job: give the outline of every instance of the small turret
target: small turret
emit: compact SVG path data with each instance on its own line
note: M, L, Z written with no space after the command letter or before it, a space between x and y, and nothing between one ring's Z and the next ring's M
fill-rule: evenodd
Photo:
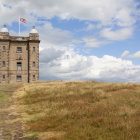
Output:
M29 32L32 33L38 33L36 29L35 30L35 26L33 26L31 31Z
M30 36L30 40L39 40L39 35L36 29L35 30L35 26L33 26L31 32L30 30L29 38Z
M1 30L1 32L8 32L8 30L5 24Z
M9 33L7 28L6 25L4 25L0 32L0 39L9 39Z

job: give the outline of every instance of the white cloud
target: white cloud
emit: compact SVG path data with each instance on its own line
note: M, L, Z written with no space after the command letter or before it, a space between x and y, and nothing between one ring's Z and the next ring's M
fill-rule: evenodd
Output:
M126 50L122 53L121 58L126 58L130 52L127 50Z
M134 58L134 59L140 58L140 51L138 51L133 54L130 54L130 52L128 50L125 50L122 54L121 56L122 58ZM130 54L130 55L129 54Z
M39 33L41 33L40 36L41 40L46 41L44 42L51 43L56 45L63 44L68 44L72 42L73 41L72 34L71 32L64 30L62 30L58 28L54 28L51 24L50 22L46 22L44 26L39 28Z
M16 20L19 15L23 16L23 15L29 19L30 19L30 15L31 13L38 16L43 16L49 18L51 18L55 16L59 16L60 18L65 19L76 18L82 20L93 20L101 22L103 24L112 24L114 23L121 26L129 26L134 23L135 23L136 20L134 16L136 12L136 2L133 0L93 0L86 0L88 1L82 0L50 0L38 0L40 1L28 0L0 0L0 8L1 18L0 23L6 22L8 23L11 21ZM3 4L1 3L10 5L13 8L9 9L7 8L2 5Z
M124 9L120 9L117 14L116 17L117 22L118 20L118 25L123 26L130 26L134 24L135 23L135 19L131 16L130 17L131 12L130 9L128 9L122 8Z
M112 31L111 28L106 28L104 29L100 32L101 36L106 38L110 40L122 40L127 39L132 36L133 32L133 29L131 28L123 28L118 30Z
M140 80L140 66L138 66L134 65L131 61L125 60L111 56L106 55L101 58L99 58L95 56L86 56L80 55L74 52L72 49L70 50L67 49L58 57L54 59L54 58L48 63L40 63L40 73L41 79L52 80L57 80L55 79L64 80L97 80L114 81L133 82L139 82ZM54 53L57 52L58 51L54 51ZM47 50L46 53L47 55Z
M62 57L60 56L64 53L63 52L62 50L57 50L53 48L46 48L40 51L40 62L43 63L50 63L48 62L58 59L56 58Z
M100 41L96 38L92 36L87 36L83 38L83 42L84 41L86 46L89 47L99 47L100 45L107 44L107 42L105 41Z
M67 19L67 20L75 18L81 20L96 21L97 25L95 25L99 28L104 27L103 25L108 25L113 27L113 25L121 26L123 27L122 29L113 31L111 28L106 28L101 31L101 36L106 38L110 40L121 40L129 38L132 35L133 31L133 26L136 21L136 17L135 16L138 12L137 7L136 9L137 3L133 0L93 0L87 0L89 1L81 0L47 0L42 0L38 1L30 0L0 0L0 13L1 17L0 20L0 24L10 24L14 21L18 21L18 19L19 15L27 19L28 23L29 24L24 26L31 26L32 23L38 22L40 22L35 19L38 17L52 18L56 16L57 16L63 19ZM48 40L52 42L51 38L52 39L57 43L62 42L62 38L63 35L65 39L70 41L70 36L71 33L67 31L63 31L58 29L53 32L54 31L52 25L48 25L51 23L47 23L45 26L45 31L43 26L40 30L41 34L48 31L48 34L46 34ZM89 23L86 29L87 31L92 30L96 27L94 26L94 25L89 22ZM96 40L94 45L92 40L91 42L90 40L89 46L98 46L100 43ZM3 6L5 5L3 4L7 5L9 6ZM10 7L12 8L7 8Z
M129 54L129 58L140 58L140 51L135 52L134 54L130 55Z

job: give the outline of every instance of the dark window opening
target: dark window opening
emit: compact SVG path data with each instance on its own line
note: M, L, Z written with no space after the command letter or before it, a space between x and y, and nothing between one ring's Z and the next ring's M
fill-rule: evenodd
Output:
M20 53L22 52L22 47L17 47L17 52Z
M4 67L6 66L6 62L4 60L2 63L3 68Z
M4 45L2 48L3 51L6 51L6 47Z
M5 75L3 75L3 80L5 80Z
M35 73L33 76L33 80L35 80Z
M22 70L22 63L21 62L17 62L17 70L20 71Z
M37 51L36 50L35 46L34 48L33 46L33 52Z
M34 68L36 64L34 63L36 62L33 62L33 66Z
M22 79L21 75L17 75L17 81L21 81Z

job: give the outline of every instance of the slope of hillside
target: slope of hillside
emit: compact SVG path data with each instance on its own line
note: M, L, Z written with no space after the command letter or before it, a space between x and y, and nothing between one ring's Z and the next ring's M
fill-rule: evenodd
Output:
M24 130L29 131L24 135L27 137L37 137L41 140L49 140L47 139L56 140L119 140L139 140L140 138L140 84L128 84L116 83L90 82L65 82L57 81L55 82L40 82L36 83L26 84L16 92L14 94L13 99L15 102L16 113L19 115L19 119L23 124Z
M0 140L36 140L36 138L31 138L24 136L24 132L22 128L22 119L19 118L19 114L15 112L17 112L17 107L13 104L15 104L16 100L13 100L12 95L13 97L13 93L19 88L23 86L22 84L1 84L0 87Z

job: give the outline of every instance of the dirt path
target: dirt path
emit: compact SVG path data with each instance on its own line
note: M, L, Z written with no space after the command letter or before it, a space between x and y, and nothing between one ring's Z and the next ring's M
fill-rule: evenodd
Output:
M0 129L0 140L4 140L2 134L2 129Z
M2 134L3 133L3 130L0 124L0 140L4 140ZM2 109L2 104L0 99L0 109ZM0 122L2 121L0 116ZM1 98L1 96L0 97ZM1 123L0 123L1 124Z
M0 140L38 140L35 138L30 138L24 137L24 133L22 129L22 124L17 118L19 117L15 115L17 114L13 114L13 110L14 112L12 105L13 107L14 101L11 100L12 95L14 91L18 89L18 88L23 85L0 85Z

